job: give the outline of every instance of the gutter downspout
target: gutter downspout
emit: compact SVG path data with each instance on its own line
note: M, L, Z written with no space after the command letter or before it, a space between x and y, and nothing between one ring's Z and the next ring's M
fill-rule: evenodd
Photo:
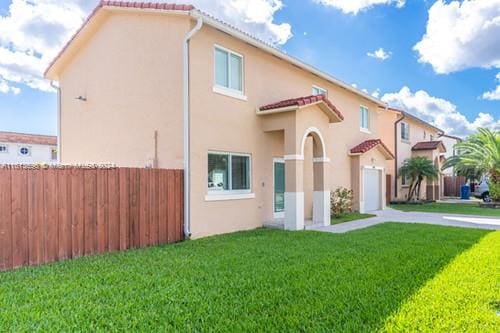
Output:
M398 138L397 131L398 125L404 118L405 120L405 115L406 114L402 113L402 117L397 120L394 124L395 144L395 170L394 191L394 197L397 198L398 194L397 190L398 188L397 184L398 174L398 153L397 155L398 149Z
M188 32L183 41L183 144L184 166L184 233L185 239L189 239L191 236L190 221L190 124L189 109L190 93L189 70L189 41L201 28L203 24L202 18L198 16L196 25L192 30Z
M57 90L57 163L60 164L61 162L61 91L60 86L55 84L54 81L50 81L50 85L55 89Z

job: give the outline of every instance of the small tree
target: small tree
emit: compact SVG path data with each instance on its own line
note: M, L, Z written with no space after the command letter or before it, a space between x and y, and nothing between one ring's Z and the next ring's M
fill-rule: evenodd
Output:
M331 193L330 199L331 203L331 215L338 217L346 212L351 212L352 210L353 191L347 189L343 187L338 187L335 191Z
M419 198L421 184L424 179L432 180L437 178L439 171L432 161L425 157L418 156L407 159L399 170L400 176L405 176L410 179L410 183L407 201L411 201L416 195L417 201Z

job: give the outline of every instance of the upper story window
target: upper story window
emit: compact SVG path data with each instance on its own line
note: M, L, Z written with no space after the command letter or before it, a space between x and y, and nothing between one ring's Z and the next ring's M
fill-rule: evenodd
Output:
M30 147L25 146L21 146L19 149L19 155L24 156L30 156L31 152L31 151Z
M404 140L409 141L410 137L410 128L408 123L401 122L401 139Z
M243 193L249 193L251 189L251 172L250 155L229 153L211 152L208 155L208 191L213 193L218 192Z
M56 159L57 161L57 150L56 148L52 148L50 149L51 155L51 160L55 161Z
M317 86L313 86L312 89L312 95L323 95L327 96L327 90L323 88Z
M215 49L215 86L222 88L241 94L243 93L243 57L235 52L216 46Z
M434 136L432 135L430 135L430 141L434 141Z
M427 136L427 134L425 130L423 133L423 139L426 140Z
M0 153L8 153L8 146L4 144L0 144Z
M360 129L362 130L369 131L370 122L369 115L369 111L367 107L361 106L360 109Z

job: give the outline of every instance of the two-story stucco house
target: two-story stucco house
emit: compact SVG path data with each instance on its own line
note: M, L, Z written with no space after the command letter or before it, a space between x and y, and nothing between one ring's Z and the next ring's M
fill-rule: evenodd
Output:
M57 161L57 136L52 136L31 134L10 132L0 132L0 164L13 164L56 163Z
M281 221L288 230L303 229L305 219L324 224L330 224L330 191L340 186L352 189L355 195L355 209L370 211L384 208L386 204L386 178L394 174L394 122L384 121L395 116L381 101L270 46L188 5L152 4L136 4L129 2L103 1L46 71L46 77L59 83L60 156L62 163L113 163L119 166L141 167L154 165L163 168L183 168L185 172L185 232L195 237L255 228L271 221Z
M463 141L461 138L455 136L444 134L442 134L439 138L440 141L442 141L444 146L446 150L446 152L442 153L442 156L444 160L457 155L457 150L454 146ZM446 176L452 176L456 175L454 168L447 168L442 171L443 175Z
M439 177L433 181L424 180L422 184L420 193L417 195L424 200L438 200L441 198L443 189L442 182L442 173L441 169L444 161L444 155L446 149L440 137L445 133L442 130L402 110L390 108L398 117L394 123L394 134L396 157L394 161L395 179L393 185L394 191L393 200L406 200L408 196L409 185L409 179L403 175L398 174L398 170L404 163L406 159L417 156L422 156L432 160L440 172Z

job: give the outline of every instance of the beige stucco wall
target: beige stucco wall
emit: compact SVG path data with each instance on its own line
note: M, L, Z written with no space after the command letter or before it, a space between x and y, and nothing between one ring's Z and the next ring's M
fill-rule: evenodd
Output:
M350 188L357 171L352 169L349 149L368 139L381 138L391 148L391 132L381 123L385 111L369 100L330 83L215 29L205 26L191 41L190 51L191 127L191 224L194 238L215 234L255 228L273 218L273 157L282 158L292 150L286 142L294 142L296 150L304 132L310 126L318 127L324 139L327 157L331 160L327 172L327 188L332 190L339 186ZM110 15L88 42L83 45L61 75L62 101L62 162L67 163L114 163L120 166L133 166L142 167L150 163L154 155L154 131L158 129L158 146L159 168L182 168L182 39L193 23L185 17L171 15L141 14L131 11ZM207 160L209 151L218 151L250 154L252 167L252 191L254 198L238 200L207 201ZM244 81L246 101L212 92L214 80L214 43L244 55ZM345 116L344 122L330 124L326 115L316 106L295 112L273 116L256 116L256 107L288 98L310 95L313 84L327 89L329 98ZM294 190L306 192L304 209L307 218L312 210L312 143L307 142L304 154L303 173ZM359 105L368 107L370 114L371 134L359 131ZM377 158L377 166L390 170L392 162ZM86 103L74 99L79 95L87 97ZM294 129L294 136L286 134L285 127Z
M158 146L159 168L183 168L182 141L182 38L191 25L187 18L170 15L124 13L103 17L104 22L89 41L83 45L62 74L60 81L62 95L61 106L61 158L63 163L113 163L120 166L143 167L152 163L155 153L154 131L158 130ZM88 98L86 102L75 100L79 95Z
M419 142L426 141L430 141L430 136L432 135L434 140L439 140L438 135L438 131L434 128L428 126L421 122L416 121L411 118L406 118L401 121L410 124L410 140L405 140L401 139L401 126L398 122L396 140L398 141L397 154L397 161L398 169L403 165L405 160L413 156L424 156L434 160L433 153L428 151L418 152L412 151L412 147ZM403 200L407 199L409 186L402 186L402 179L398 174L397 185L397 200ZM426 181L423 181L421 188L420 197L425 199L426 193Z

